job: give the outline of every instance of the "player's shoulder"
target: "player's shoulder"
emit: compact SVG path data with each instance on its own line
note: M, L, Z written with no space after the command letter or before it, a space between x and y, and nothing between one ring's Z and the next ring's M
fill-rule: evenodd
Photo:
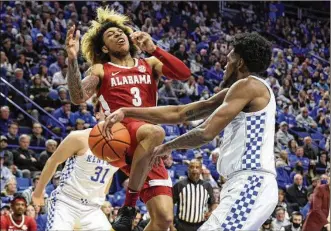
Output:
M84 129L86 130L82 130L74 131L70 132L66 138L69 141L73 143L79 144L82 143L87 143L88 141L88 139L91 129Z
M259 80L256 78L249 76L249 77L242 79L239 80L230 87L230 88L234 89L243 93L249 94L254 93L255 95L260 93L261 90L265 90L265 84L260 80Z
M97 63L98 64L93 64L86 72L85 76L90 75L97 75L95 76L103 77L104 75L104 68L103 64Z

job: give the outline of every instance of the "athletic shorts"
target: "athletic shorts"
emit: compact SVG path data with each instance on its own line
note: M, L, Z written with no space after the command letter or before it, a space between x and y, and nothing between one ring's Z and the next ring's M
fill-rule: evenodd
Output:
M79 201L72 198L56 190L54 190L48 200L48 213L47 220L46 231L73 230L75 226L79 226L83 230L106 231L111 230L111 225L107 218L98 205L90 205L83 201Z
M276 179L273 174L260 172L246 171L241 171L232 176L224 185L221 191L220 198L220 203L216 209L212 213L208 220L200 227L198 231L225 231L248 230L258 230L262 225L270 216L274 210L278 202L278 189Z
M159 195L167 195L172 197L172 182L165 167L162 161L158 166L154 166L148 175L142 190L141 189L140 196L141 200L145 203L152 198ZM128 164L125 166L120 168L123 172L129 176L131 167L130 163L131 163L135 150L138 146L138 142L136 137L137 131L140 127L148 123L141 121L130 119L126 119L121 122L128 130L131 138L131 144L129 149L127 152L126 160Z

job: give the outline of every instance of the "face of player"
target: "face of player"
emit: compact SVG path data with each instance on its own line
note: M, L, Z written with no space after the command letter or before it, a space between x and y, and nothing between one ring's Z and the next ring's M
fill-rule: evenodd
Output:
M25 213L27 206L26 208L26 203L24 201L18 200L12 205L13 214L14 213L16 215L22 215Z
M234 83L237 81L239 69L239 63L240 59L236 53L235 54L233 48L230 53L227 56L227 63L225 67L224 76L222 84L222 87L229 87Z
M122 29L115 27L110 27L104 32L103 37L104 45L101 50L105 53L107 53L111 56L119 57L123 57L127 55L129 52L130 47L128 38Z

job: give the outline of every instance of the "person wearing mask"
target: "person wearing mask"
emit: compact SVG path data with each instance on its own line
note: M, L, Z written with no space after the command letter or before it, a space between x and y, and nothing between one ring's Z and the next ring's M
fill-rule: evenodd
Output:
M278 207L277 209L276 207L275 213L276 217L275 218L272 222L273 229L278 231L283 227L288 225L291 223L285 217L285 209L282 207Z
M330 186L329 179L327 184L320 184L322 185L316 187L314 191L313 198L311 204L311 208L304 223L302 231L311 231L315 230L320 231L325 225L329 223L328 219L330 207Z
M174 204L179 204L176 216L177 220L175 228L171 225L169 230L188 231L196 231L201 226L211 213L217 206L214 199L212 186L207 182L199 178L202 172L202 166L201 162L194 158L190 163L188 169L188 177L176 183L173 187L173 200ZM207 198L204 200L191 200L191 197L195 198L198 194L200 198ZM192 206L196 209L191 209Z
M296 211L292 213L290 221L291 221L291 224L282 228L281 231L302 231L302 227L303 217L301 213Z
M37 225L35 220L31 217L24 215L26 211L27 207L27 203L24 197L17 194L11 202L11 208L13 212L10 214L5 216L1 216L0 218L1 226L1 231L9 231L13 230L18 231L37 231Z

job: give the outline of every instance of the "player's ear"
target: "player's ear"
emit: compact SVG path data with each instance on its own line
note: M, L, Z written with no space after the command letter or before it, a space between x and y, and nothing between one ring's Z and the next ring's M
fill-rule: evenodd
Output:
M237 64L238 66L239 71L241 72L245 72L246 70L245 64L243 59L241 58L240 58Z
M108 48L105 46L102 47L102 52L106 54L110 53L109 52Z

